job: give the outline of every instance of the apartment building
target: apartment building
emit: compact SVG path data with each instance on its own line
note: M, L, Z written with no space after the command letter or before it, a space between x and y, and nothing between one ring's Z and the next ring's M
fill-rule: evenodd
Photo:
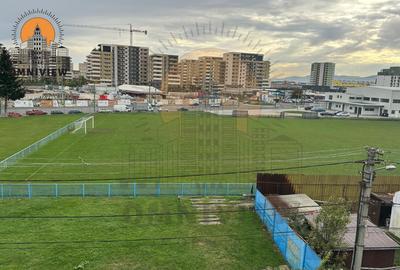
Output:
M228 52L223 55L223 60L225 63L225 87L236 88L267 88L269 84L270 62L263 60L264 55L260 54L247 53L235 52Z
M149 80L149 48L132 46L105 44L99 44L97 50L95 48L87 58L88 68L88 79L94 83L100 83L114 86L118 86L123 84L140 85L148 84Z
M197 78L197 84L205 90L221 90L224 88L225 80L225 75L226 63L224 62L222 57L214 57L204 56L199 58L197 64L198 67L196 71L197 73L196 77Z
M388 69L384 69L379 72L378 71L376 83L377 86L390 87L400 87L400 67L391 67Z
M199 75L198 68L198 60L190 59L184 59L179 62L178 67L178 71L180 78L180 85L181 89L188 91L197 90L199 90L198 83L199 80L198 75Z
M172 91L180 88L180 78L178 68L179 59L178 55L155 54L150 56L150 80L153 86L159 89L164 92Z
M335 73L335 63L333 63L327 62L323 63L315 62L317 63L312 63L311 68L310 79L310 83L312 86L331 87L333 86L333 81Z
M113 80L113 60L111 48L110 46L99 46L99 47L91 51L91 52L87 57L87 78L91 83L100 84L111 85Z

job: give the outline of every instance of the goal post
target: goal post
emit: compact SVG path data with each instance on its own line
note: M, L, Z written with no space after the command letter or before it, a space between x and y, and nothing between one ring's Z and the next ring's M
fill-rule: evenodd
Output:
M93 130L95 127L95 125L94 116L90 116L85 118L84 118L79 121L78 120L75 124L75 129L71 132L74 134L78 132L78 131L82 129L84 130L84 134L87 134L88 126L88 121L89 123L89 128L90 126Z

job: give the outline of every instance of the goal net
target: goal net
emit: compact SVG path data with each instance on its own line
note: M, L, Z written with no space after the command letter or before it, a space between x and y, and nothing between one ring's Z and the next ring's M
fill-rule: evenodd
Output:
M89 116L89 117L81 119L80 121L75 122L75 126L73 131L71 132L74 134L78 132L79 131L83 131L85 135L86 133L87 135L88 128L92 128L92 130L95 126L94 116Z

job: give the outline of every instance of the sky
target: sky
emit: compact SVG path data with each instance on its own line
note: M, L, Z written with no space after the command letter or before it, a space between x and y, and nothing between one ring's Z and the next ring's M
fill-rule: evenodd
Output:
M148 36L141 33L134 34L134 45L149 47L151 52L185 55L200 55L204 53L220 53L224 51L239 51L261 53L272 63L271 78L309 75L311 62L336 62L336 75L365 76L375 75L380 69L400 64L400 0L364 0L360 1L344 0L202 0L195 1L189 0L99 0L93 1L61 0L22 0L16 1L2 0L0 11L0 42L8 47L13 45L11 36L14 22L21 14L30 9L46 9L56 15L63 24L75 24L128 29L130 23L135 28L148 31ZM99 43L129 44L129 33L109 30L91 29L63 26L64 34L63 45L69 49L75 68Z

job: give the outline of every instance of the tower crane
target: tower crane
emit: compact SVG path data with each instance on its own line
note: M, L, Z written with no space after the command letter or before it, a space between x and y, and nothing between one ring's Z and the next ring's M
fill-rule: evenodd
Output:
M130 34L130 44L132 47L133 43L133 33L142 33L146 35L148 34L147 30L143 30L135 29L133 28L132 24L129 24L129 29L124 28L112 27L107 27L91 25L73 24L64 24L63 26L67 27L84 28L91 29L106 30L122 32L129 32Z

